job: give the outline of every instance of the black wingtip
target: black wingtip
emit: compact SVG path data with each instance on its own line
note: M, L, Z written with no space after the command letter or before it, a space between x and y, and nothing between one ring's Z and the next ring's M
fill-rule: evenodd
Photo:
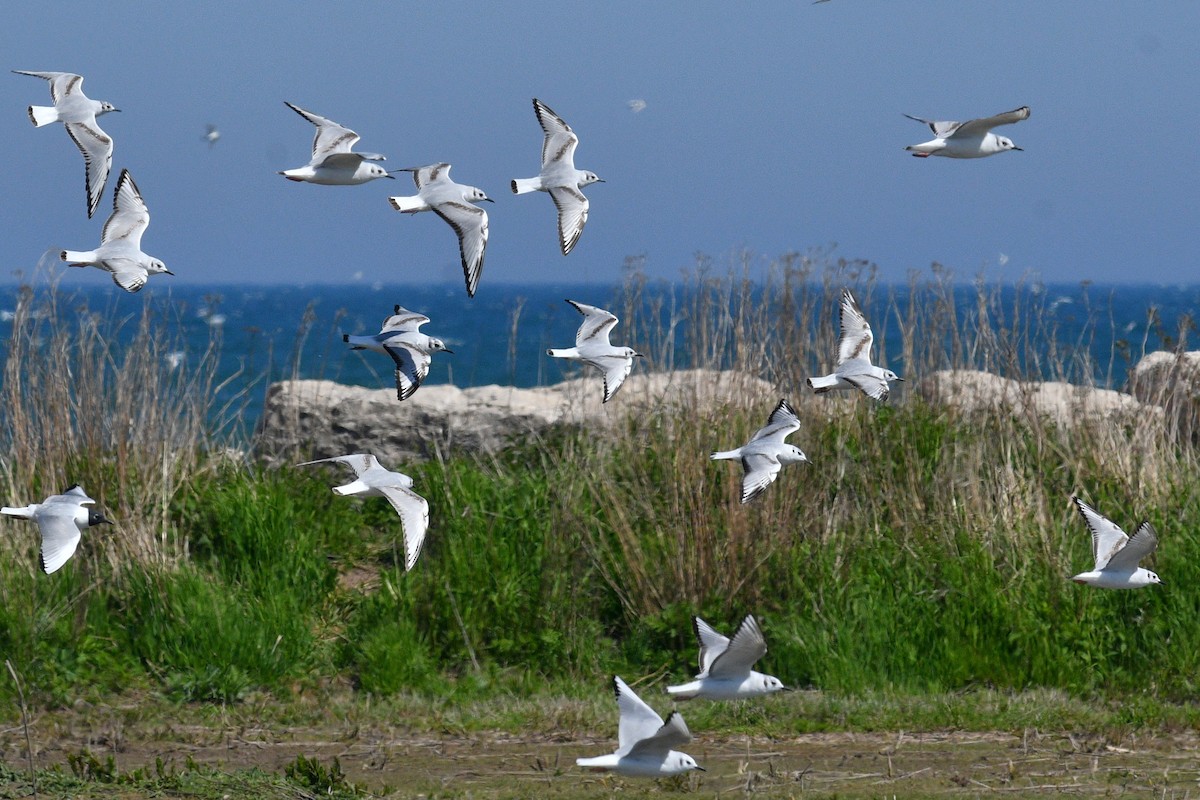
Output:
M349 341L349 334L343 334L342 338L344 343L348 343Z

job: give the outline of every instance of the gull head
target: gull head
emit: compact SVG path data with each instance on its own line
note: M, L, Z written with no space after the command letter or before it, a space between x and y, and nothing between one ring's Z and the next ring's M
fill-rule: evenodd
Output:
M120 110L110 103L106 101L100 101L100 109L96 113L97 116L106 113L115 111L119 112Z
M578 185L581 187L597 182L606 182L592 171L584 171L581 179Z
M903 379L898 376L897 374L890 370L884 369L883 372L883 379L888 382L897 381L903 382Z
M394 175L389 174L389 172L378 165L373 163L371 164L365 164L367 175L370 179L385 178L395 179Z
M672 752L664 764L666 770L673 774L685 772L693 770L705 771L703 767L700 767L692 757L686 754L677 752Z
M789 463L811 463L802 450L794 445L785 445L785 451L779 455L779 459L781 462L785 461Z
M431 353L440 351L453 354L453 351L448 348L442 340L436 338L430 337L428 341L429 350Z
M1163 583L1159 577L1155 572L1148 570L1143 570L1148 585L1158 584L1163 586Z
M473 187L469 187L468 191L466 191L464 199L470 202L495 202L490 198L480 189Z
M766 675L761 675L761 687L764 692L771 693L787 690L784 685L777 677Z
M112 521L105 517L102 512L94 510L89 510L87 523L89 528L101 524L112 524Z
M171 275L175 274L169 270L161 260L152 258L144 265L148 273L153 274L157 274L161 273Z
M1023 151L1023 148L1017 146L1009 139L1005 137L997 137L997 143L1001 151L1012 150Z

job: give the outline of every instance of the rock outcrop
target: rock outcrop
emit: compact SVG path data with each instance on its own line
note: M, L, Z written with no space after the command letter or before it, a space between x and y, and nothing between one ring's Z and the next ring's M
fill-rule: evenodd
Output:
M945 370L928 375L918 386L919 393L930 404L952 407L963 413L972 413L1004 406L1016 413L1041 415L1060 426L1068 426L1083 419L1128 420L1147 413L1160 418L1163 410L1157 406L1144 404L1131 394L1059 382L1024 382L1007 379L987 372L966 370Z
M263 458L321 457L368 450L389 464L456 452L497 452L516 438L540 433L557 424L607 425L665 404L694 408L726 403L771 402L776 392L769 383L740 373L693 370L671 373L633 374L609 403L601 404L601 377L591 375L548 387L525 389L495 385L464 389L448 385L423 385L409 400L398 402L394 388L370 389L320 380L287 381L270 385L257 435L256 449Z
M1147 354L1139 361L1130 373L1128 384L1130 393L1144 403L1149 403L1161 407L1181 435L1194 438L1200 430L1200 352L1192 351L1179 353L1158 351Z

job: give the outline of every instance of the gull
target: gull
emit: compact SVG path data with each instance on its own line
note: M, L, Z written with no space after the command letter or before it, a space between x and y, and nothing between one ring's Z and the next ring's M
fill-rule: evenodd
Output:
M787 689L778 678L760 673L750 668L768 651L761 631L753 615L747 615L742 621L731 639L720 634L701 618L693 616L693 628L700 647L699 652L700 671L695 680L685 684L667 687L667 693L683 700L699 697L715 700L736 699L760 696Z
M37 128L55 122L62 122L68 134L81 152L85 161L85 188L89 218L92 217L100 202L110 170L114 145L112 139L97 125L96 118L105 113L118 110L111 103L89 99L82 91L83 76L64 72L41 72L14 70L15 73L44 79L50 82L50 91L55 106L51 107L29 105L28 110L29 119Z
M547 354L552 357L579 360L604 372L604 394L602 402L607 403L618 390L630 373L634 358L643 356L628 347L613 347L609 341L609 333L619 320L616 316L606 310L569 300L565 300L585 317L577 332L575 348L548 349Z
M358 478L347 485L333 487L332 491L339 496L385 497L400 516L405 545L405 570L410 571L417 561L427 530L429 518L427 501L411 490L414 481L402 473L386 470L372 454L351 454L304 462L296 466L304 466L335 461L350 466Z
M929 125L935 137L933 140L904 148L915 157L925 158L932 155L956 158L981 158L1009 150L1023 150L1009 139L992 133L991 129L1000 125L1012 124L1027 119L1030 115L1029 106L1023 107L990 117L970 120L965 122L947 121L932 121L905 114L907 118Z
M627 105L632 112L636 114L644 110L647 106L647 101L639 98L627 101Z
M1 514L36 521L41 534L40 564L43 571L48 574L55 572L63 566L75 552L84 529L98 525L112 523L101 512L84 507L96 504L79 485L73 485L60 494L47 497L42 503L36 503L23 507L0 507Z
M162 273L172 275L163 262L141 251L141 238L149 223L150 217L147 207L129 171L123 168L114 191L114 210L104 225L100 247L92 251L61 251L60 258L74 267L94 266L110 272L115 283L128 292L137 292L145 285L150 275Z
M220 132L214 124L206 124L206 131L202 138L203 140L208 142L210 149L219 139L221 135Z
M841 335L838 348L837 363L833 373L828 376L807 378L807 383L816 393L857 388L876 400L886 401L889 393L888 381L903 381L894 372L872 365L870 358L873 335L870 326L849 290L843 290L840 309Z
M1093 570L1075 575L1071 579L1077 583L1112 589L1133 589L1163 583L1155 572L1137 566L1141 559L1155 551L1158 541L1154 529L1148 521L1143 521L1132 538L1110 520L1097 512L1078 497L1072 497L1074 502L1087 523L1092 535L1094 566Z
M359 185L378 178L395 178L374 162L386 160L384 156L376 153L353 152L351 148L360 138L355 132L330 120L285 101L285 105L316 126L317 130L314 138L310 163L305 166L278 172L289 180L325 185Z
M493 202L480 188L455 183L449 178L450 164L442 162L422 167L398 170L412 173L418 192L417 196L395 196L387 198L394 208L403 213L414 213L432 210L453 228L458 237L462 264L468 296L474 296L481 274L488 235L488 218L486 212L471 203L484 201Z
M785 442L786 437L800 428L800 421L794 409L785 399L781 399L768 418L767 424L756 432L747 444L733 450L713 452L709 459L740 459L744 470L741 499L741 503L745 504L759 495L776 479L783 464L809 462L805 454L798 448Z
M618 733L618 748L614 754L576 759L576 764L582 767L613 771L630 776L657 777L674 775L694 770L704 771L690 755L671 749L690 742L692 737L682 716L677 712L672 712L665 722L654 710L637 696L618 675L613 682L620 713Z
M343 341L351 345L353 350L370 350L390 355L396 364L395 375L398 399L403 401L415 392L427 375L433 353L439 351L454 354L441 340L419 332L420 327L430 320L425 315L408 311L399 305L395 305L393 314L384 319L379 334L362 336L343 334Z
M575 169L573 158L579 140L568 124L537 98L533 98L534 109L545 135L542 151L542 167L538 177L512 180L511 187L514 195L537 191L545 191L550 195L557 208L560 249L564 256L568 255L579 239L588 218L589 202L580 190L590 184L604 181L593 172Z

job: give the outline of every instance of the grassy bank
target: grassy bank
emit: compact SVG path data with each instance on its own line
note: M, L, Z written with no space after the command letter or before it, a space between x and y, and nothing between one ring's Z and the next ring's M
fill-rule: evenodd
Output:
M860 397L815 397L800 388L834 349L837 294L854 284L870 317L899 313L884 290L846 265L815 276L787 263L766 286L701 274L682 305L647 311L636 275L626 286L629 339L644 342L654 364L728 367L764 376L796 405L804 425L793 438L814 464L791 468L753 505L738 504L740 471L706 455L744 440L761 423L771 406L662 408L630 419L606 438L566 427L491 456L462 455L402 466L431 505L431 526L422 559L409 575L398 557L400 523L386 502L334 498L324 469L269 468L213 445L212 366L201 358L166 367L169 321L145 318L132 346L114 353L91 317L35 314L36 297L17 311L0 413L9 459L2 477L12 501L28 502L77 480L121 523L86 535L77 557L53 577L38 573L33 525L0 522L0 646L34 707L54 708L134 690L180 701L246 702L265 693L279 699L343 692L381 702L413 694L455 704L553 694L599 701L613 672L655 687L693 672L692 613L728 630L748 611L759 615L771 649L762 666L789 685L819 689L834 697L943 697L952 692L1054 690L1072 698L1122 698L1150 726L1182 718L1170 707L1193 698L1200 662L1199 470L1193 444L1153 416L1064 426L995 409L968 417L902 392L884 407ZM981 285L976 308L959 309L939 276L906 288L929 300L906 305L899 372L914 378L944 367L982 367L1009 374L1076 377L1097 372L1067 345L1044 347L1054 325ZM1068 499L1076 492L1130 530L1143 517L1154 523L1163 544L1153 563L1167 585L1133 593L1100 593L1066 580L1091 565L1089 535ZM0 679L2 717L19 717L15 683ZM842 724L870 726L869 720L848 712Z

